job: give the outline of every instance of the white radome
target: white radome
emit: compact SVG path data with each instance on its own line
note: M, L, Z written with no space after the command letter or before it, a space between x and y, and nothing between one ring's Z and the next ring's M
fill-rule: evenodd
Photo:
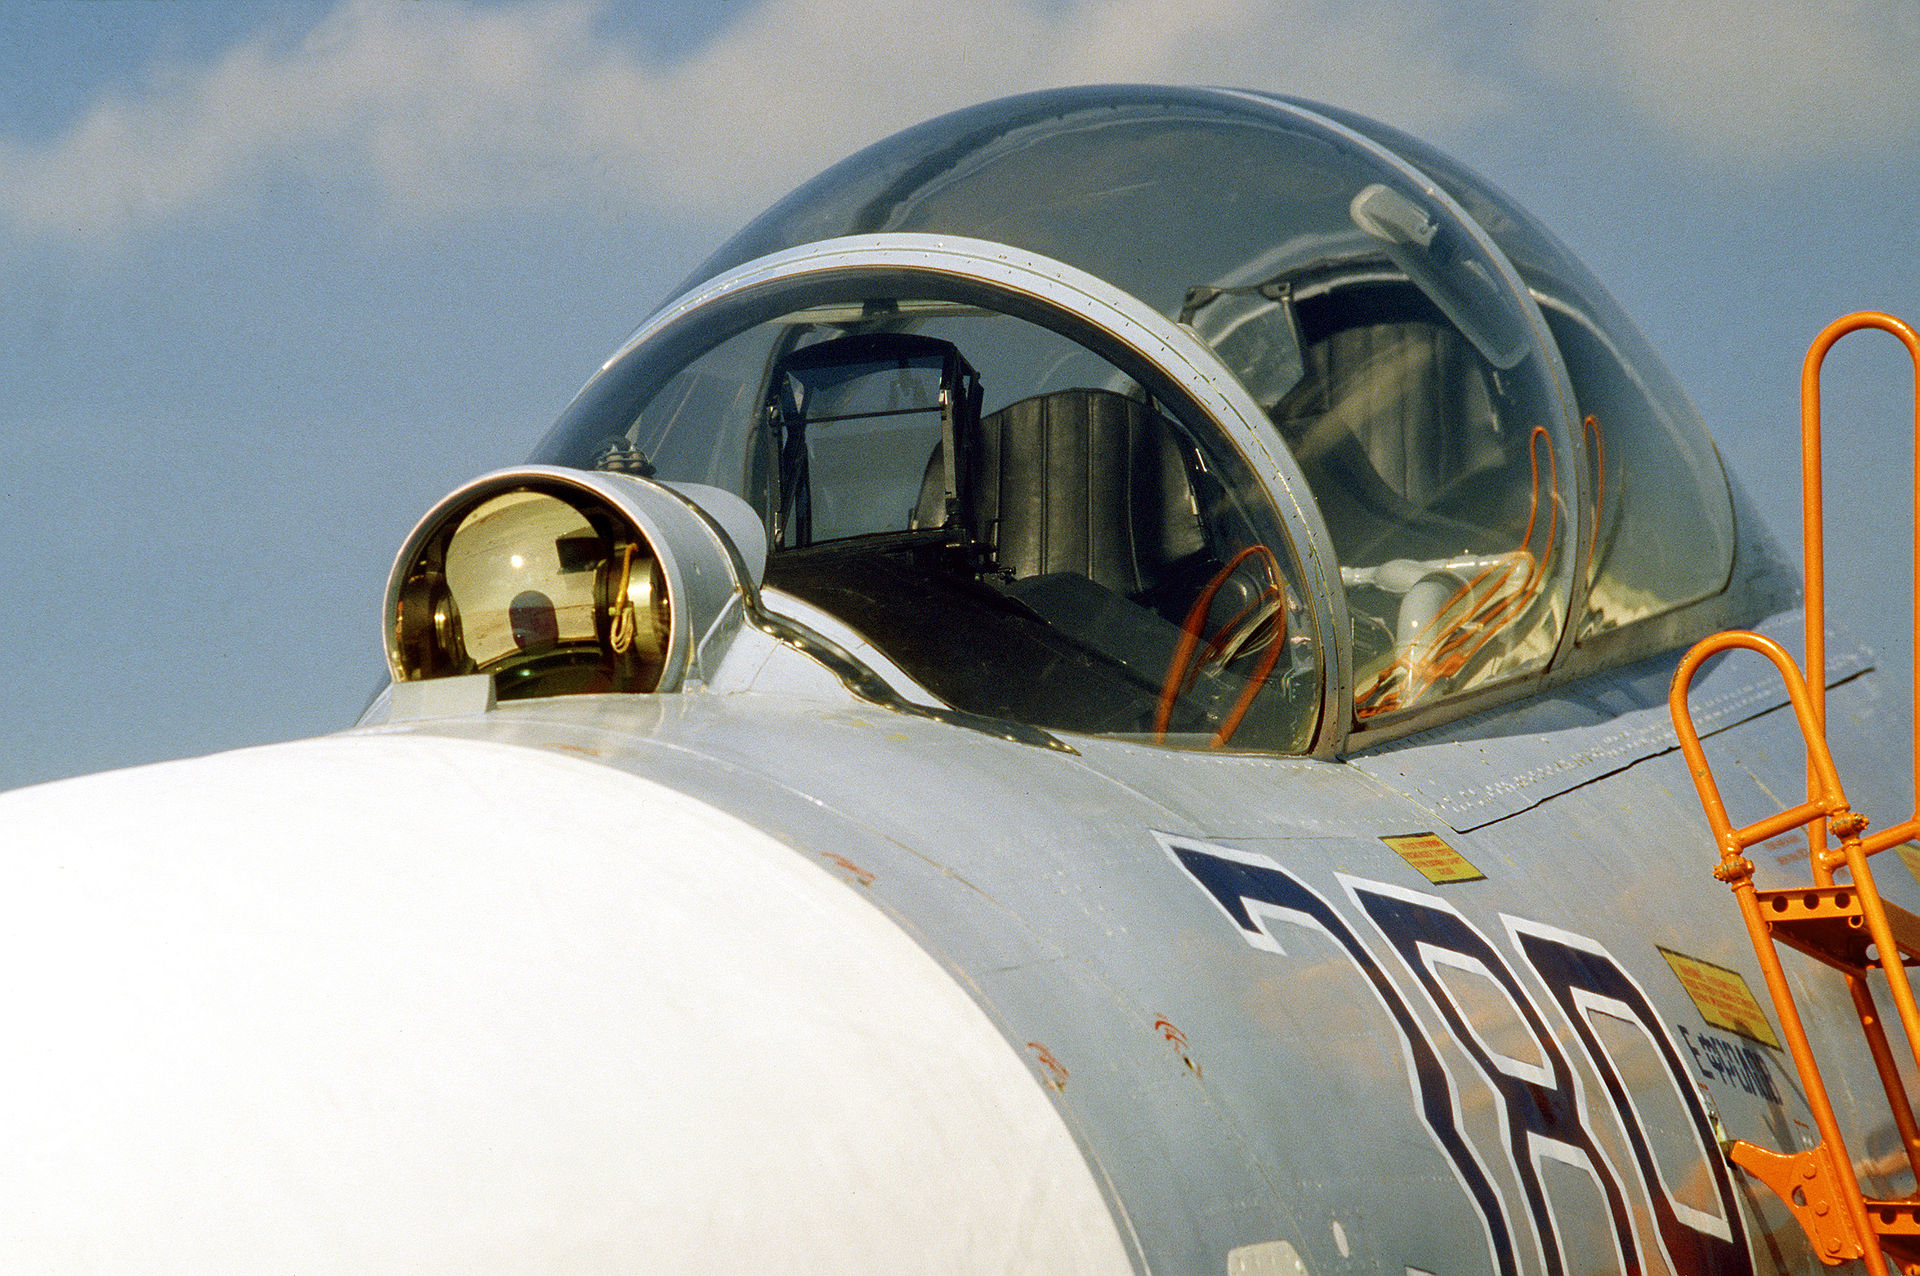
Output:
M1129 1270L1124 1243L1074 1141L1027 1066L952 978L852 887L732 817L647 781L590 762L492 743L367 735L279 745L42 786L0 796L8 888L0 897L0 950L11 973L0 1002L9 1041L0 1069L9 1155L0 1164L0 1268L44 1272Z

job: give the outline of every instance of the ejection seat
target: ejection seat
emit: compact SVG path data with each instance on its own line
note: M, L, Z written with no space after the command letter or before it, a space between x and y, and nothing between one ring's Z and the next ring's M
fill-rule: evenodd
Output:
M1471 345L1451 328L1425 323L1383 323L1340 329L1302 351L1308 374L1275 409L1276 422L1308 477L1344 564L1369 564L1396 557L1431 558L1460 552L1463 544L1481 541L1512 499L1502 474L1514 450L1500 423L1494 398Z
M1145 401L1106 389L1070 388L1025 398L980 419L955 519L980 541L980 567L995 588L1041 617L1050 627L1120 663L1161 700L1183 647L1182 627L1214 636L1261 612L1273 583L1260 563L1249 559L1228 571L1220 552L1249 543L1247 529L1223 525L1230 503L1175 426ZM1272 630L1256 623L1245 626L1244 644L1216 657L1195 679L1201 701L1231 701L1240 683L1215 685L1214 675L1242 649L1260 649ZM915 518L917 526L936 526L942 515L944 459L937 448L927 465ZM1203 615L1190 614L1204 595Z
M961 494L960 518L986 546L989 567L1012 583L1070 576L1131 599L1149 601L1204 556L1208 545L1193 484L1192 467L1170 425L1149 404L1109 390L1075 388L1028 397L980 419L968 490ZM943 518L944 459L938 448L928 463L915 518L917 527L939 526Z
M1340 560L1352 626L1356 716L1362 720L1429 701L1437 694L1545 657L1543 622L1561 507L1550 441L1537 422L1509 422L1497 370L1431 304L1400 287L1374 285L1301 303L1303 377L1272 409L1272 415L1311 487Z

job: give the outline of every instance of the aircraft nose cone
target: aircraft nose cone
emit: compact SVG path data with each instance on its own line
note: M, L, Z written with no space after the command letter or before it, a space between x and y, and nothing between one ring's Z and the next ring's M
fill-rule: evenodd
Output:
M1017 1055L947 974L858 892L741 821L652 782L583 760L481 741L356 734L96 776L0 796L0 1269L25 1271L441 1271L1129 1269L1111 1214L1059 1116Z

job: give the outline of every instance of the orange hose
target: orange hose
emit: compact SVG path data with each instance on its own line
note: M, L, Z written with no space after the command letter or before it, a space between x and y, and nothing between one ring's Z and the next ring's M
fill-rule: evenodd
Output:
M1243 549L1215 574L1190 607L1182 625L1182 634L1160 690L1153 728L1156 742L1164 742L1175 702L1193 683L1206 659L1220 651L1222 642L1244 619L1277 601L1275 635L1268 643L1269 650L1209 745L1222 748L1235 733L1278 661L1287 639L1286 589L1276 557L1269 546L1258 544ZM1212 642L1203 650L1198 650L1213 599L1242 563L1259 557L1270 583L1257 600L1221 626Z
M1556 459L1548 430L1536 425L1529 436L1531 489L1529 514L1519 547L1504 556L1504 561L1485 568L1458 588L1447 600L1428 629L1405 654L1356 696L1355 718L1361 721L1411 705L1437 682L1460 672L1505 628L1526 613L1544 588L1546 567L1554 551L1561 508ZM1538 524L1541 486L1538 443L1544 438L1547 444L1549 494L1553 507L1541 553L1536 557L1529 548ZM1515 572L1524 566L1526 572L1517 586L1509 585ZM1464 606L1468 608L1443 623L1442 619Z

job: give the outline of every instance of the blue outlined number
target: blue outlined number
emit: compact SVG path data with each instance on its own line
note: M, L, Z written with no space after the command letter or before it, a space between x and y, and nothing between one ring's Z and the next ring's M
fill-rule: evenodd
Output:
M1566 1272L1564 1240L1542 1177L1543 1158L1588 1175L1604 1205L1619 1271L1639 1273L1644 1263L1626 1193L1633 1187L1652 1214L1656 1243L1673 1270L1691 1276L1751 1276L1752 1266L1730 1172L1715 1147L1709 1121L1678 1051L1637 982L1600 944L1585 937L1503 914L1507 940L1565 1018L1631 1154L1635 1183L1627 1184L1596 1138L1585 1085L1547 1016L1500 949L1453 906L1438 897L1339 874L1349 900L1394 953L1415 989L1501 1102L1506 1152L1539 1260L1551 1276ZM1265 952L1284 954L1270 923L1304 926L1328 936L1361 974L1398 1029L1419 1114L1484 1224L1495 1271L1507 1276L1517 1272L1514 1220L1474 1148L1462 1134L1454 1082L1408 997L1335 906L1268 857L1161 834L1160 841L1174 861L1215 902L1247 943ZM1621 1064L1594 1027L1596 1013L1627 1026L1660 1061L1712 1183L1712 1210L1678 1200L1655 1158ZM1459 980L1479 981L1505 998L1535 1057L1523 1059L1482 1039L1452 989ZM1689 1040L1687 1047L1697 1062L1702 1050Z

